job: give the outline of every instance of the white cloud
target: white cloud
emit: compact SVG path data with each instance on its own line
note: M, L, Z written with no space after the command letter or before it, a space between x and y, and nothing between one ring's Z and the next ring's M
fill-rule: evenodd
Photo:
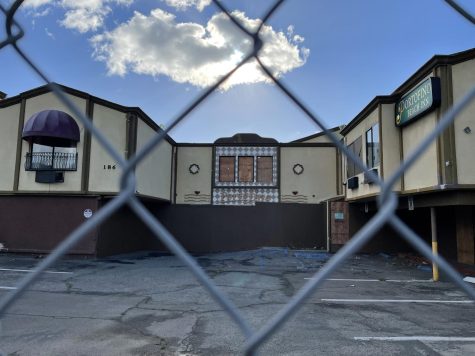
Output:
M60 21L61 25L66 28L76 30L82 33L90 31L95 31L103 25L106 15L111 12L111 8L106 6L96 9L92 9L84 7L76 8L69 10L65 13L64 19Z
M46 35L54 40L56 39L53 33L52 33L47 29L49 28L45 28L45 31Z
M56 2L56 0L26 0L22 5L23 7L28 8L37 8L43 6L43 5L52 4Z
M91 39L94 49L93 57L97 60L105 62L110 75L125 75L130 72L158 77L164 75L179 83L188 83L198 87L206 87L212 85L224 74L231 70L252 48L252 41L245 35L222 13L214 15L205 26L195 23L178 23L174 15L156 8L147 16L138 12L127 22L120 25L112 31L97 35ZM265 44L259 56L277 78L305 64L309 51L284 33L276 31L270 26L264 25L261 31L261 36ZM270 82L254 60L242 66L223 86L224 90L236 85L263 82ZM254 30L259 26L260 20L247 18L244 13L236 11L232 14L241 21L245 27Z
M83 0L79 1L75 0L61 0L61 6L67 10L63 20L59 22L66 28L73 29L83 33L91 31L95 31L102 27L106 17L112 10L110 6L112 4L129 6L134 0Z
M24 3L26 8L34 11L41 7L43 8L47 5L62 8L65 10L64 18L58 22L66 28L76 30L82 33L92 31L96 31L103 26L106 17L112 10L110 6L114 4L129 6L134 0L28 0ZM50 8L46 8L41 14L48 15ZM33 17L38 17L37 12L33 12Z
M294 35L296 36L293 36L292 40L296 43L300 43L304 42L304 37L303 37L299 35Z
M41 11L36 11L31 14L33 18L43 17L49 15L50 11L51 13L51 8L47 8Z
M182 10L180 11L186 10L190 7L196 7L198 11L203 11L203 9L207 6L211 4L212 0L163 0L161 1L165 1L167 5L175 8L178 10Z

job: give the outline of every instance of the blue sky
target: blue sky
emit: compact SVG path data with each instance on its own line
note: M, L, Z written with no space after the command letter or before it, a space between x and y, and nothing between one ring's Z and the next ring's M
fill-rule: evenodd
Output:
M124 105L140 107L158 123L165 125L222 72L236 61L249 46L249 42L239 34L208 0L26 0L17 18L27 33L19 44L52 80ZM435 54L448 54L475 47L475 28L440 0L288 0L271 19L266 34L269 44L263 57L284 82L316 113L331 127L347 123L376 95L389 94ZM170 134L177 142L211 142L218 138L240 132L254 132L286 142L320 131L251 64L224 89L216 92ZM9 47L0 51L0 90L12 96L43 84ZM248 26L252 27L274 1L256 0L230 0L223 2ZM469 0L459 1L475 12L475 3ZM4 19L0 23L4 38ZM5 5L11 2L0 0Z

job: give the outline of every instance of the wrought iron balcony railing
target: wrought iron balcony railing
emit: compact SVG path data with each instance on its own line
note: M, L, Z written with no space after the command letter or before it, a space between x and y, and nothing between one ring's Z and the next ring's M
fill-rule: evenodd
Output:
M77 165L78 153L48 152L35 152L26 154L25 169L27 171L77 171Z

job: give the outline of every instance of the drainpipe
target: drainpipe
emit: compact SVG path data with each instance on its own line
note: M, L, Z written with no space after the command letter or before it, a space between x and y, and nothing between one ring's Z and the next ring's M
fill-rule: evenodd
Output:
M431 207L430 209L431 217L431 223L432 245L432 251L434 255L438 254L437 230L436 221L436 214L435 207ZM433 261L432 267L433 275L433 281L435 282L439 280L439 272L437 264L436 265Z

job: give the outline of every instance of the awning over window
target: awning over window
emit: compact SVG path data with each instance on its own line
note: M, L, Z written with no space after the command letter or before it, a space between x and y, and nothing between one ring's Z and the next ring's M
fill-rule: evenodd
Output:
M37 113L30 117L23 128L22 138L30 142L44 145L60 147L74 147L80 140L80 131L76 122L71 116L64 112L56 110L46 110Z

